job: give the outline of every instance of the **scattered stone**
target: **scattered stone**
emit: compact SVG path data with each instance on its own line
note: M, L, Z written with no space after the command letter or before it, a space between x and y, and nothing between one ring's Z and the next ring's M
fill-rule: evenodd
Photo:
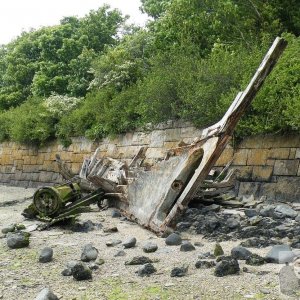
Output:
M250 270L246 267L243 267L242 270L243 272L248 273L249 271Z
M239 273L240 270L239 265L237 260L231 257L227 257L225 258L219 262L218 262L214 271L214 275L218 277L222 277L224 276L231 275Z
M266 295L271 293L269 289L261 288L259 289L261 293Z
M87 266L92 270L98 270L99 268L99 264L95 263L91 263Z
M218 243L215 244L214 252L214 256L216 257L220 256L224 254L224 252L220 244Z
M241 246L236 246L238 247L234 247L231 251L231 256L236 259L239 260L246 260L252 253L247 249Z
M278 218L286 218L286 217L294 219L298 214L296 211L289 206L285 204L281 204L276 206L274 212L274 216Z
M299 280L296 275L292 266L286 265L280 270L279 275L280 290L282 294L293 297L295 296L299 296Z
M262 207L262 208L259 212L260 215L264 217L271 217L271 219L274 215L274 208L276 208L272 205L268 205L264 207Z
M189 242L185 242L181 245L180 250L180 251L185 252L193 251L197 249Z
M201 261L197 261L195 265L196 268L199 269L208 269L213 267L217 264L213 261L205 261L199 260Z
M92 273L89 267L85 265L85 264L81 262L77 262L73 268L72 269L72 274L75 280L79 281L83 280L87 280L92 279Z
M186 230L191 227L191 223L189 222L180 222L176 224L176 230L180 231L181 232Z
M106 242L106 246L109 247L113 247L117 245L122 243L122 241L120 240L114 240Z
M273 245L280 244L281 242L273 240L274 239L268 239L254 237L242 242L240 245L244 247L255 248L262 248L270 246L268 245Z
M184 266L180 267L176 267L172 269L171 274L170 276L173 277L182 277L186 275L188 270L188 266Z
M98 258L96 262L95 263L100 266L101 264L102 266L105 262L104 259Z
M81 260L85 262L90 262L88 261L96 260L98 255L98 251L94 246L93 248L92 244L88 244L84 246L81 256Z
M113 227L109 227L103 228L103 232L106 233L113 233L118 232L118 228L114 226Z
M49 247L46 247L42 249L39 256L39 262L44 263L46 263L52 261L53 255L53 249Z
M48 288L44 288L37 296L35 299L36 300L59 300L59 298Z
M149 242L147 243L143 246L143 251L146 253L151 253L155 252L158 248L158 247L155 243Z
M114 218L120 218L121 216L121 214L118 210L114 209L112 211L111 217Z
M254 209L245 209L244 212L247 217L250 218L258 215L258 212Z
M16 225L12 224L6 227L2 228L1 232L4 234L6 234L10 232L14 232L15 230L15 226Z
M150 258L143 256L135 256L137 257L133 257L130 261L126 261L125 264L126 265L141 265L149 263L153 263L153 262Z
M251 226L254 226L258 224L262 221L263 218L262 217L257 215L258 216L251 217L249 220L249 222Z
M126 255L125 251L121 250L117 251L114 255L114 257L119 257L126 256Z
M249 265L256 266L263 265L265 263L265 259L257 254L255 254L251 253L247 258L246 260L246 264Z
M72 274L72 268L79 262L75 261L71 261L67 262L66 267L66 269L65 269L60 273L64 276L71 276Z
M300 249L300 241L298 240L294 241L293 241L290 246L295 249Z
M200 242L196 242L195 241L194 246L199 247L203 247L204 245L204 244Z
M16 224L15 225L15 229L19 231L27 229L26 228L26 226L24 224L18 223Z
M215 255L214 255L210 252L204 252L206 253L202 253L198 255L198 258L201 259L214 259L216 258Z
M166 245L170 246L181 245L182 241L181 236L176 233L171 233L165 240Z
M233 229L234 229L240 226L240 225L239 221L234 218L229 218L226 223L228 227L228 228Z
M300 214L298 214L295 219L296 222L300 222Z
M275 245L267 254L265 258L266 262L271 263L285 263L293 261L295 255L291 250L291 248L287 245Z
M67 268L65 269L60 273L64 276L72 276L72 269L68 268Z
M206 206L206 208L208 211L219 212L221 208L221 206L216 204L210 204L212 205Z
M139 268L136 272L138 275L139 276L143 277L145 276L149 276L157 271L154 266L150 263L147 263L145 264Z
M12 249L15 249L27 247L29 246L29 238L30 234L25 232L17 232L15 233L8 233L7 236L7 246Z
M101 229L103 227L102 224L98 223L99 224L94 223L90 220L86 220L88 221L81 222L77 222L72 226L71 230L75 232L81 232L86 233L92 231L94 231L96 229Z
M123 245L125 249L130 248L136 247L135 246L137 241L135 237L132 237L128 239L124 242L123 241Z

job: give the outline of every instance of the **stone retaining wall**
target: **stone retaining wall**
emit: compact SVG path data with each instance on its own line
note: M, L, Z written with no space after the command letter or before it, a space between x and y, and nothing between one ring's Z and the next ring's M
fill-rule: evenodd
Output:
M91 142L84 138L74 138L72 144L67 149L55 141L39 149L32 147L24 146L9 142L0 144L0 183L5 184L32 187L62 182L55 161L55 154L59 153L61 157L71 168L74 173L78 173L84 157L89 156L99 146L101 156L108 156L129 162L141 146L147 146L146 158L149 165L162 158L168 149L178 146L179 142L189 143L200 134L200 130L187 123L169 121L148 131L142 130L104 139L100 142ZM222 167L233 158L232 165L240 170L238 189L240 195L253 194L257 197L264 195L271 200L288 201L295 201L300 202L300 170L299 166L300 156L300 136L270 136L252 137L245 140L235 150L229 144L215 166Z

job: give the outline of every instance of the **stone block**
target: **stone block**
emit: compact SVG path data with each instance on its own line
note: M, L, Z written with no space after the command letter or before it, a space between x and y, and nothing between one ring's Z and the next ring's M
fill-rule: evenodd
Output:
M37 165L23 165L23 172L28 172L26 173L35 172L39 172L39 166Z
M252 176L253 168L253 166L238 166L239 173L237 178L240 180L244 181L248 181L251 180Z
M150 134L148 133L140 132L136 132L133 134L132 141L132 145L146 145L150 144Z
M241 165L243 166L247 165L247 161L249 149L239 149L234 153L233 160L233 165L237 166Z
M266 162L268 157L269 151L266 149L251 149L248 154L247 165L266 165Z
M153 130L150 136L150 147L163 147L163 145L166 139L166 132L162 130Z
M288 202L290 201L299 203L300 201L300 177L289 177L279 176L276 185L276 201L284 201Z
M296 159L300 159L300 148L297 148L296 150L295 157Z
M273 167L271 166L254 166L253 169L252 176L252 180L255 181L269 181L271 178L273 171Z
M160 148L148 148L146 152L146 155L147 159L164 158L166 151Z
M165 142L163 146L164 149L168 150L173 148L177 148L179 143L178 141L174 142Z
M240 182L238 194L239 197L244 196L254 195L254 197L258 197L259 195L261 183L257 182Z
M180 128L170 128L172 129L167 129L165 130L166 134L165 140L166 142L179 141L181 139L180 132Z
M118 155L118 149L116 145L114 144L109 144L107 148L107 156L108 156L112 158L116 158Z
M51 182L52 176L52 172L41 171L39 174L39 176L38 181L46 183L47 182Z
M270 166L274 167L275 161L275 159L267 159L266 161L266 165L269 166Z
M131 160L138 152L141 146L128 146L126 147L118 147L117 151L118 153L118 157L116 158L123 159L129 159Z
M11 155L2 155L0 159L0 163L3 165L11 165L13 164L13 160Z
M156 129L161 130L170 129L168 128L173 128L174 126L174 122L173 120L170 120L163 122L156 125L155 128Z
M291 159L295 159L296 153L297 148L290 148L290 153L288 158Z
M198 135L198 130L194 127L182 127L180 131L180 135L181 139L186 138L195 138L196 136L197 133Z
M270 150L269 148L269 153L268 158L273 159L288 159L289 157L290 152L290 148L271 148Z
M118 141L115 142L121 146L127 146L132 145L133 135L133 134L134 133L131 132L121 135L118 136ZM106 140L107 143L111 143L112 141L108 139L109 140Z
M292 176L296 176L298 171L299 163L299 161L297 160L276 160L274 166L274 175Z
M234 152L233 154L233 149L231 148L225 148L225 150L224 150L219 158L216 163L215 166L225 166L231 159L232 161L233 156Z

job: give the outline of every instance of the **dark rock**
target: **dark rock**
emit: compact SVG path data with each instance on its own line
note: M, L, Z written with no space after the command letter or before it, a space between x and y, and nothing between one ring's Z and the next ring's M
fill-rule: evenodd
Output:
M91 263L87 266L91 269L89 270L98 270L99 268L99 264L95 263Z
M300 242L298 239L297 241L293 241L290 246L295 249L300 249Z
M251 226L254 226L260 223L263 219L262 217L257 215L258 216L256 216L249 218L249 222Z
M84 263L80 262L79 262L75 264L75 265L72 269L72 274L74 278L75 279L79 281L83 280L87 280L92 279L92 273L89 267L87 266Z
M199 269L206 269L214 267L217 264L213 261L207 261L199 260L201 261L197 261L195 265L196 268Z
M60 273L64 276L71 276L72 274L72 269L68 268L65 269Z
M214 275L218 277L222 277L225 276L239 273L240 270L239 265L237 260L233 258L227 258L229 259L225 259L217 263L216 267L214 271Z
M2 228L1 232L4 234L6 234L10 232L14 232L15 230L16 229L14 224L10 225L6 227Z
M191 223L189 222L180 222L176 224L176 229L179 231L184 231L191 227Z
M199 254L198 258L201 259L214 259L216 258L215 255L214 255L210 252L207 252Z
M287 245L275 245L267 254L265 258L266 262L271 263L284 263L293 261L295 255L291 250L291 248Z
M42 249L39 256L39 262L44 263L46 263L52 261L53 255L53 249L49 247L46 247Z
M182 241L181 237L177 234L175 233L173 233L169 235L165 240L166 245L172 246L177 245L181 245Z
M239 260L246 260L252 253L247 249L243 247L239 246L235 247L231 250L231 256L236 259Z
M158 248L159 247L155 244L151 242L146 243L143 247L143 251L146 253L150 253L155 252Z
M162 234L161 236L162 238L166 238L173 233L174 233L174 230L172 228L168 227Z
M141 265L149 263L153 263L153 262L150 258L143 256L136 256L138 257L133 257L130 261L126 261L125 264L126 265Z
M109 227L103 228L103 232L106 233L113 233L118 232L118 228L114 226L113 227Z
M245 209L245 210L244 212L247 217L250 218L258 215L258 212L254 209Z
M106 246L109 247L113 247L117 245L122 243L122 241L120 240L114 240L106 242Z
M274 216L278 218L284 218L289 217L287 218L291 218L295 219L298 214L296 211L289 206L285 204L281 204L276 206L274 212Z
M181 245L180 250L180 251L185 252L187 252L192 251L197 249L189 242L185 242Z
M221 225L220 221L215 217L214 216L212 217L208 217L206 220L205 227L208 232L212 232L213 231Z
M240 226L240 225L239 221L234 218L230 218L226 221L226 225L231 229L234 229Z
M84 246L81 256L81 260L85 262L90 262L88 261L96 260L98 255L98 251L94 246L93 248L92 244L88 244Z
M25 232L17 232L15 233L8 233L7 236L7 246L10 248L15 249L27 247L29 246L29 240L30 234Z
M295 221L300 223L300 214L299 214L295 217Z
M96 230L97 229L101 229L103 227L102 224L98 223L99 224L94 223L90 220L86 220L88 221L81 222L77 222L72 226L71 230L75 232L81 232L85 233Z
M186 275L188 270L188 266L184 266L180 267L176 267L172 269L171 274L170 276L173 277L182 277Z
M157 271L154 266L150 263L147 263L145 264L139 268L136 272L138 275L139 276L143 277L145 276L149 276Z
M262 257L256 254L254 254L250 253L252 254L248 256L246 260L246 264L249 265L256 266L263 265L265 263L265 259Z
M221 206L216 204L212 204L206 207L206 208L208 211L219 212L221 208Z
M273 244L278 244L279 242L273 240L262 238L260 238L254 237L242 242L241 245L241 246L246 247L259 248L263 248Z
M121 257L126 255L125 251L121 250L119 251L117 251L114 256L115 257Z
M37 296L35 299L36 300L59 300L59 298L48 288L44 288Z
M224 254L224 252L220 244L218 243L216 243L214 249L214 256L216 257L220 256Z
M242 270L243 272L248 273L249 271L250 270L246 267L243 267Z
M75 261L69 261L68 263L67 261L66 269L63 270L61 274L64 276L71 276L72 274L72 268L79 262Z
M128 239L124 242L123 243L124 248L131 248L135 247L136 243L137 242L135 237L133 237Z
M112 212L111 217L114 218L120 218L121 217L121 213L117 210L114 209Z
M276 208L272 205L268 205L266 206L261 209L260 208L259 214L264 217L271 217L271 219L274 215L274 208Z

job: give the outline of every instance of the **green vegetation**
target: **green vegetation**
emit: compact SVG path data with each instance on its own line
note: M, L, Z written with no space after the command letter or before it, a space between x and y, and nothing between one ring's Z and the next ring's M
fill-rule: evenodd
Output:
M126 19L117 11L104 6L82 18L70 17L64 18L59 25L24 33L9 44L0 46L0 141L9 140L32 144L42 144L56 137L66 145L70 143L70 137L83 135L91 139L97 139L127 131L150 122L155 123L171 119L191 120L196 126L207 126L221 117L238 91L243 90L275 37L282 34L289 42L287 49L235 132L240 137L253 134L300 131L300 14L297 0L162 0L142 0L142 10L152 17L145 29L124 25Z

